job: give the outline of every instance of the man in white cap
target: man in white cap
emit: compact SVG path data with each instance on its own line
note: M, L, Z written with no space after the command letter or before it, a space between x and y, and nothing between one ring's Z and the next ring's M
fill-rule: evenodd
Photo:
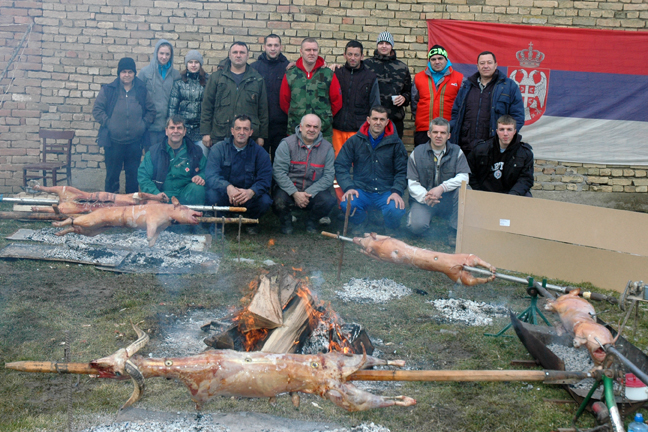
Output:
M409 105L411 101L411 75L407 66L404 62L397 60L394 48L394 39L390 32L385 31L380 33L377 39L377 47L372 58L364 60L365 66L376 74L379 86L381 105L387 109L389 119L395 124L398 135L402 139L404 129L403 122L405 115L405 107Z

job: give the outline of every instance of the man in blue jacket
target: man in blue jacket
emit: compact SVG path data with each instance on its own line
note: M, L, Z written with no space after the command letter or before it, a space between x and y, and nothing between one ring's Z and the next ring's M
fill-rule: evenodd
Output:
M509 115L515 119L517 132L521 130L525 121L524 103L518 85L504 74L498 71L496 57L492 52L486 51L479 54L477 61L478 72L467 78L463 83L454 102L451 117L451 141L459 146L467 157L478 142L488 139L496 135L498 117Z
M388 118L387 110L381 106L371 107L369 118L357 133L346 141L335 162L335 172L338 183L344 192L341 208L344 212L348 203L352 205L350 220L354 233L359 234L363 233L367 226L367 208L378 207L383 215L387 234L393 236L398 233L401 218L405 215L405 206L402 197L407 184L407 152L397 133L395 126ZM353 166L353 176L350 174Z
M254 219L258 218L270 208L272 200L269 194L272 176L272 167L268 153L251 138L254 133L250 117L246 115L238 115L234 120L229 137L217 143L210 151L206 168L206 201L208 205L225 206L236 206L248 208L245 217ZM246 228L248 234L253 235L258 233L257 226L251 225Z

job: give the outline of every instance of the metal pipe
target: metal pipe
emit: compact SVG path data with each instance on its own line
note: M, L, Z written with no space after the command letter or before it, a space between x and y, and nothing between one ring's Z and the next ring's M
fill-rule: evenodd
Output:
M342 240L342 241L353 242L353 238L348 237L332 233L326 232L327 231L322 231L321 234L322 235L332 238Z
M495 273L496 278L502 279L508 281L521 283L527 285L528 283L528 279L513 276L500 273ZM465 270L490 276L492 274L490 271L483 269L464 265L463 267ZM546 284L545 288L564 293L568 292L566 288L555 285L550 284Z
M0 194L0 202L4 202L20 204L44 204L49 205L58 204L59 200L55 199L41 198L17 197L4 197L3 194Z
M639 379L648 386L648 375L640 369L633 363L618 351L614 346L610 345L604 346L604 350L613 354Z
M218 211L241 212L246 212L248 208L242 207L220 206L193 205L187 205L186 207L196 211Z

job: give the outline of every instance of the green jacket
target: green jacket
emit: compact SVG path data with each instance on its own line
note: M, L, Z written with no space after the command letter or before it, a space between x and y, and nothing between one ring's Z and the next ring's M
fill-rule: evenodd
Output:
M138 180L141 192L153 194L158 194L163 191L169 196L177 196L187 184L191 183L191 179L197 174L204 179L204 175L207 159L203 156L200 161L198 172L191 172L189 156L186 145L183 143L176 155L167 142L164 147L170 157L169 166L169 171L164 182L163 190L159 190L154 181L154 174L155 170L150 151L147 152L138 170Z
M203 95L200 129L201 135L209 135L214 139L218 137L226 137L230 136L231 123L236 116L244 114L249 116L252 121L253 134L252 138L268 138L268 105L265 82L262 76L254 69L247 65L241 82L238 88L230 70L231 63L228 58L223 64L224 68L210 75Z

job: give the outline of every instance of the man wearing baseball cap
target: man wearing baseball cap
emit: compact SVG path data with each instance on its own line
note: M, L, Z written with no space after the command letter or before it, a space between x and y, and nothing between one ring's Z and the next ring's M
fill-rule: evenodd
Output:
M412 112L415 119L416 130L414 140L415 146L429 142L428 131L430 122L438 116L450 121L453 104L462 83L463 75L453 69L446 50L441 45L434 45L428 52L428 64L426 69L416 74L412 88Z
M372 58L364 59L364 65L376 74L378 82L380 95L381 105L387 109L388 113L388 117L394 124L397 130L398 136L402 139L404 129L403 120L405 116L405 107L409 105L411 100L411 76L407 65L401 61L397 60L396 52L394 49L394 39L390 32L385 31L380 33L377 39L377 47Z

